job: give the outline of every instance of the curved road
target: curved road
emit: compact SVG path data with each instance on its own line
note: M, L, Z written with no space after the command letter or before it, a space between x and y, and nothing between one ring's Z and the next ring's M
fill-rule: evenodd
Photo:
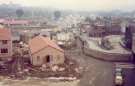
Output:
M114 81L113 83L114 79L113 81L114 77L114 64L110 62L107 62L95 59L94 58L89 56L85 56L81 51L80 49L74 49L76 50L72 49L74 50L70 50L65 53L68 54L70 58L77 60L80 66L84 68L82 72L83 72L83 74L81 78L80 83L79 82L78 86L114 86Z

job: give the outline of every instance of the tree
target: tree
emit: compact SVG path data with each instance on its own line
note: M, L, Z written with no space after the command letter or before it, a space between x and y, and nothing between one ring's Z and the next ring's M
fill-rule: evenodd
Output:
M21 17L25 14L24 13L23 9L17 9L16 11L16 15L19 17Z
M55 11L54 14L55 20L58 20L61 16L61 12L59 11Z
M100 44L101 48L108 50L114 49L113 48L113 47L108 39L104 38L102 38L101 41L101 46Z
M90 23L92 21L90 17L86 17L85 20L85 22L89 22Z

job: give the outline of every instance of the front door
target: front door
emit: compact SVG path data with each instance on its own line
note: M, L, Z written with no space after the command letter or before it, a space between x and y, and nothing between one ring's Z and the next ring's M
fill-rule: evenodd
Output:
M50 55L48 55L44 57L44 62L46 63L50 63Z

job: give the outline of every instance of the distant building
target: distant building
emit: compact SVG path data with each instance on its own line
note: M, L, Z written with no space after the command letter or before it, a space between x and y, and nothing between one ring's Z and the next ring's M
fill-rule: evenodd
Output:
M132 47L133 52L135 53L135 34L133 34L132 43L133 44Z
M107 35L118 35L122 34L121 28L122 29L121 25L117 24L110 24L112 25L107 25L106 27L106 31Z
M134 33L135 33L135 23L131 24L129 24L131 29L131 32Z
M7 59L11 57L12 55L12 40L11 31L8 29L0 29L0 58L3 59Z
M21 20L9 19L4 19L2 22L2 19L0 23L7 26L13 26L24 25L28 25L29 23L29 21L25 20Z
M132 36L131 27L129 26L127 27L126 28L125 37L125 41L124 41L126 48L131 50L132 48Z
M40 36L36 36L36 37L32 39L29 41L29 45L31 57L30 56L31 63L35 66L40 66L44 64L52 65L55 64L63 64L65 59L64 56L64 50L62 49L51 40L47 37Z
M135 62L135 34L134 32L132 39L132 46L133 58L133 62Z
M105 26L102 24L96 24L98 23L94 24L86 23L85 24L81 24L80 27L81 28L80 33L85 33L90 37L101 37L105 35Z
M57 44L63 47L72 47L70 46L74 45L75 39L73 33L69 32L65 33L67 32L60 32L62 33L57 33L56 38Z
M89 31L89 36L92 37L101 37L105 36L105 26L103 25L95 25L97 26L94 25Z
M12 33L12 41L15 42L19 42L20 40L20 33L17 31L13 30L11 31Z

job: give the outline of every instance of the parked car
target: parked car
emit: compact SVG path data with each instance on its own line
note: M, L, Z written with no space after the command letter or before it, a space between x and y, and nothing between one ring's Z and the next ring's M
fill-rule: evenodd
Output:
M120 68L116 68L115 73L115 85L118 86L122 86L124 82L122 71L122 69Z

